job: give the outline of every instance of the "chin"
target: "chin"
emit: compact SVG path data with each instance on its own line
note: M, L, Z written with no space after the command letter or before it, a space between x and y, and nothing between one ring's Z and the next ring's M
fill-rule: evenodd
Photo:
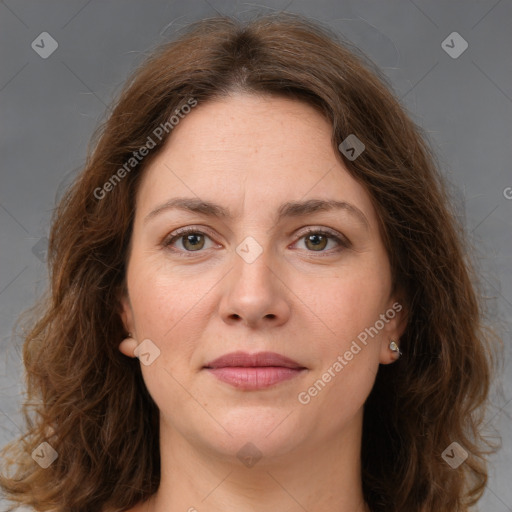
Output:
M270 457L284 455L294 450L303 438L307 438L306 433L302 431L296 422L297 418L292 419L293 413L289 417L290 410L278 410L267 407L255 407L246 406L231 411L227 414L216 414L212 410L212 416L221 424L209 433L202 429L200 434L204 442L208 444L211 449L230 458L234 455L240 458L246 451L250 457L252 451L263 456Z

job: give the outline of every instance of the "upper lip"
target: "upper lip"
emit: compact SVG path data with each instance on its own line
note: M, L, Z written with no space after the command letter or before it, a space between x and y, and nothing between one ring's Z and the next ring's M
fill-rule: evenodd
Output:
M251 354L240 351L236 351L223 355L206 364L204 367L212 369L226 367L281 367L302 369L304 367L297 362L280 354L272 352L262 352Z

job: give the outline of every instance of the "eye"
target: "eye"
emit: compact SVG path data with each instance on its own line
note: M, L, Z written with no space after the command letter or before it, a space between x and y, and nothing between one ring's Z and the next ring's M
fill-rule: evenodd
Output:
M172 250L179 253L184 253L201 252L202 249L208 249L214 246L211 236L197 228L191 227L187 227L178 230L172 233L166 238L162 244L164 247L168 247ZM307 251L323 253L336 252L344 248L349 248L351 244L344 236L336 234L334 231L324 229L309 229L301 235L299 239L295 244L302 240ZM336 246L327 251L325 250L328 246L329 242L333 242Z
M334 251L341 250L341 248L348 248L351 244L343 237L339 236L333 232L323 229L310 229L300 237L299 241L304 239L304 245L309 252L329 252L324 250L329 244L330 241L335 243Z
M212 246L205 246L207 240L212 241L209 235L196 228L189 227L178 230L165 239L162 246L168 247L173 246L177 242L179 247L175 250L189 252L198 252L205 248L207 249Z

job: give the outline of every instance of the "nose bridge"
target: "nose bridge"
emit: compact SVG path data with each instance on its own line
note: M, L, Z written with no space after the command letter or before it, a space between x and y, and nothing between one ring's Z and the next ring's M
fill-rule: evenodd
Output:
M264 248L251 237L247 237L236 249L233 260L234 270L232 277L231 290L238 296L238 300L256 302L260 303L268 300L272 293L273 283L271 277L273 273L271 269L270 252L268 246Z
M233 258L233 270L229 276L221 303L221 313L224 319L240 319L251 325L270 319L276 322L284 321L288 313L288 307L283 292L283 287L279 285L279 280L275 274L272 252L268 247L264 247L251 237L247 237L236 248Z

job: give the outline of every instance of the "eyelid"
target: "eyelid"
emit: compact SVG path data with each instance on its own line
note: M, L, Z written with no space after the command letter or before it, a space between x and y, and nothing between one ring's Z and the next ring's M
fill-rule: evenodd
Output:
M310 233L323 233L331 235L338 238L346 240L348 243L348 239L341 233L331 228L324 226L320 226L310 225L296 231L295 236L299 236L301 237Z

